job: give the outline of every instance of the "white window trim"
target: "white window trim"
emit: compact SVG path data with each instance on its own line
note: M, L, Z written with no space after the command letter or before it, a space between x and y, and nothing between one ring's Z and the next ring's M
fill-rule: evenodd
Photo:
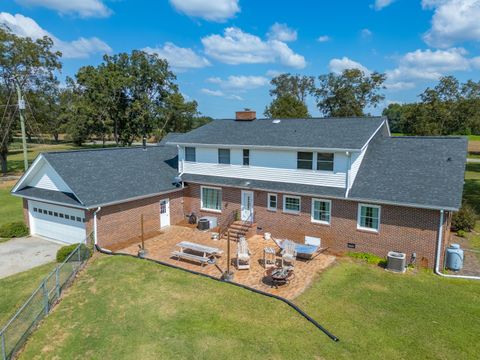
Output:
M300 214L301 210L301 197L299 196L288 195L284 195L282 196L283 200L283 211L284 213L293 214ZM286 206L286 198L295 198L299 200L299 211L297 211L287 210L285 204Z
M312 198L311 205L311 222L320 224L329 225L331 224L331 218L332 206L332 202L331 200L315 198ZM325 202L329 203L329 217L330 221L326 222L328 221L318 220L314 219L314 202L316 201Z
M363 203L359 203L358 205L357 216L357 229L359 230L377 233L380 231L381 219L381 206L377 205ZM379 210L378 213L378 229L375 229L361 226L361 210L362 206L376 208Z
M203 190L204 188L209 189L213 189L222 191L222 188L218 187L206 186L201 186L200 193L201 206L201 210L210 212L221 213L222 211L221 209L219 210L207 208L206 209L203 205ZM220 207L222 207L222 199L223 193L221 193L220 203Z
M267 209L271 211L277 211L278 205L278 195L275 193L268 193L267 196ZM270 197L273 196L276 198L276 207L274 208L270 207Z

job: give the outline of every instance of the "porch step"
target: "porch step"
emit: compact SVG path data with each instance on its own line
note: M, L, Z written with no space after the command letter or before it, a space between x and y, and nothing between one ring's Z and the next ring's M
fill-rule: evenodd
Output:
M247 236L252 230L252 229L256 228L256 224L255 223L251 224L245 224L244 222L240 221L236 221L230 225L229 230L230 235L230 239L234 241L238 241L240 237L245 236ZM222 239L226 239L228 238L227 233L225 233L222 237Z

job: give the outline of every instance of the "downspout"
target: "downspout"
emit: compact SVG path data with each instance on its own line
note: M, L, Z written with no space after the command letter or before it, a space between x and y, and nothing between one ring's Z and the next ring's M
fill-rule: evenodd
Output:
M445 274L441 272L439 268L440 266L440 260L442 247L443 235L444 209L440 210L440 221L438 231L438 236L437 249L435 263L435 268L434 270L436 274L442 276L442 277L453 278L460 278L465 279L480 280L480 276L453 275L449 274Z
M178 144L177 146L177 155L179 160L178 161L178 167L179 172L178 176L181 178L184 172L184 157L182 154L182 160L180 160L180 154L181 148ZM182 179L181 184L182 190L184 187L184 183Z
M101 207L98 207L94 212L94 244L97 245L98 243L97 223L97 214L101 209Z
M348 197L349 189L349 173L351 165L351 154L348 150L346 153L347 157L346 175L345 196L346 199Z

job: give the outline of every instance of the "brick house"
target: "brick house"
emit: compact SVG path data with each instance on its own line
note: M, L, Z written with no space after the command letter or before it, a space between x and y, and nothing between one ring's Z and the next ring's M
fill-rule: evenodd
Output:
M381 117L302 119L255 119L255 112L239 112L234 120L217 120L185 134L171 134L157 146L63 152L41 154L11 192L24 198L24 215L32 233L64 241L79 242L92 232L101 247L114 247L138 237L140 232L140 215L143 213L145 233L156 233L161 227L182 222L190 214L215 217L220 225L237 212L242 221L253 223L257 232L270 232L273 236L303 242L306 236L322 238L322 245L334 252L354 251L374 253L384 257L389 250L405 252L409 258L414 254L421 265L433 268L439 238L448 236L452 212L457 211L461 204L467 143L463 137L391 137L387 120Z

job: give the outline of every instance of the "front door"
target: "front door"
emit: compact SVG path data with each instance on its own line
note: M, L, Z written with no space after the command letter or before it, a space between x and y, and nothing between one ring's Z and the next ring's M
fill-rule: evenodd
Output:
M253 221L254 201L254 193L251 191L243 191L242 189L241 198L241 220L243 221L250 220L248 221Z
M170 216L169 203L169 199L164 199L160 200L160 227L162 228L170 225Z

